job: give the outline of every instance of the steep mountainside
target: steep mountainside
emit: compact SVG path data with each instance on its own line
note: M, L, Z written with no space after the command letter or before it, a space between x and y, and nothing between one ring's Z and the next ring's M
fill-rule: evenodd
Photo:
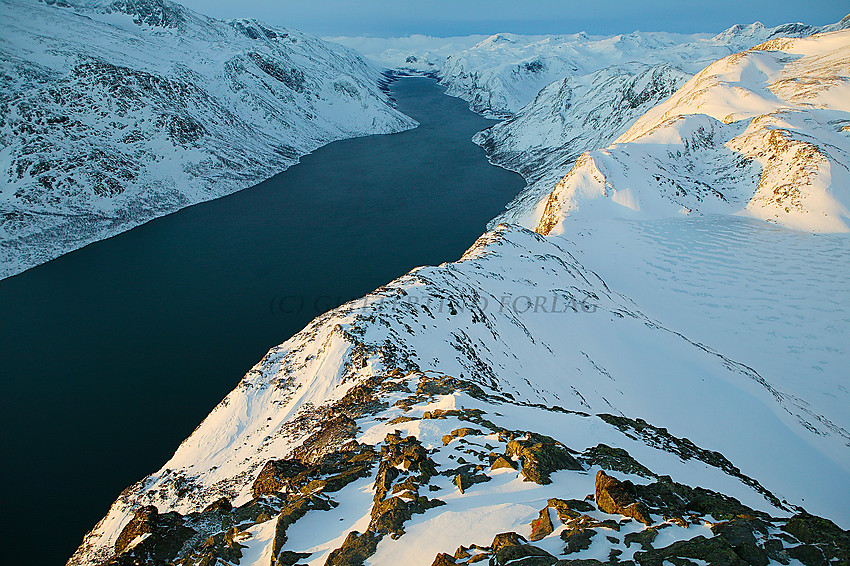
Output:
M621 137L622 144L587 155L551 195L538 232L505 224L486 234L457 262L417 269L364 298L322 315L289 341L271 350L180 447L162 469L124 491L68 564L222 563L246 565L465 564L488 559L490 564L823 564L850 561L850 494L843 487L850 477L850 394L846 382L850 320L849 259L846 235L797 233L756 219L735 217L730 206L707 207L715 215L697 215L712 189L732 196L705 165L691 167L731 150L705 133L710 120L745 133L764 113L798 127L778 135L791 144L799 138L823 152L831 169L844 168L848 31L775 42L711 65ZM771 165L769 179L787 175L801 195L829 194L822 168L796 175L796 162L779 157ZM582 168L618 152L633 153L627 164L645 184L622 197L620 168ZM641 170L666 164L691 180L676 193ZM625 206L645 199L665 214L634 214ZM770 160L768 152L744 164L758 186L759 158ZM690 215L679 216L674 206L694 205ZM836 217L826 216L819 227L830 230Z
M558 238L546 238L524 229L502 227L480 239L458 263L418 269L366 298L319 317L301 333L268 354L179 449L163 469L125 491L70 563L103 562L119 550L118 565L151 555L187 558L186 565L228 551L227 537L249 546L253 559L239 564L293 564L299 556L289 554L275 563L280 551L311 553L299 563L355 564L375 552L373 563L431 564L437 552L453 552L458 545L487 545L498 532L515 530L529 538L531 521L550 498L583 500L594 488L594 474L602 468L643 483L661 473L678 482L719 491L773 515L786 516L799 505L847 523L846 502L832 489L847 479L850 433L812 410L811 404L779 391L755 370L728 358L649 318L565 250ZM660 509L644 519L656 529L684 517L700 528L671 527L656 548L701 534L711 536L709 524L728 517L712 502L675 512ZM592 556L607 555L612 548L630 555L637 549L599 537ZM601 531L615 536L621 512L591 513L595 521L616 519ZM137 512L140 506L155 506L162 520L152 522ZM551 552L560 546L559 531L544 544ZM648 535L643 526L634 524L625 531ZM219 531L220 542L202 542ZM775 551L799 543L790 538Z
M609 148L585 153L547 199L537 230L548 235L564 216L583 208L583 217L598 209L603 216L656 217L697 212L747 215L803 230L831 232L850 232L850 34L850 30L822 34L810 39L774 39L745 52L719 60L698 74L671 97L645 114Z
M691 76L678 67L667 64L649 65L636 61L627 64L610 66L583 76L570 75L543 88L533 101L510 118L480 133L474 138L487 152L492 163L521 173L529 186L507 206L506 211L491 223L491 228L501 221L528 225L536 203L545 196L572 166L578 156L585 151L606 146L633 123L638 117L671 94Z
M505 222L532 223L536 204L568 172L579 155L586 151L605 147L630 127L639 116L668 97L705 66L728 54L745 50L772 37L807 36L813 33L838 30L850 25L850 18L825 27L789 24L767 29L758 23L747 26L734 26L714 38L635 33L628 36L592 40L581 35L573 36L573 44L593 54L581 58L582 66L546 86L531 100L515 100L514 105L525 105L506 120L481 133L475 140L488 151L491 162L523 174L529 185L490 226ZM527 59L516 59L533 46L546 54L545 44L511 48L509 44L496 43L486 51L489 57L476 60L483 68L462 72L460 81L449 72L442 80L452 85L453 92L469 101L499 99L502 86L518 73L517 67L525 64ZM478 77L491 77L484 82Z
M61 0L57 1L3 0L0 4L0 168L7 180L0 188L0 277L12 275L66 252L193 203L221 196L251 185L282 170L316 147L337 139L412 128L416 123L394 110L380 87L383 78L377 69L350 50L292 30L275 28L251 20L215 21L166 0Z

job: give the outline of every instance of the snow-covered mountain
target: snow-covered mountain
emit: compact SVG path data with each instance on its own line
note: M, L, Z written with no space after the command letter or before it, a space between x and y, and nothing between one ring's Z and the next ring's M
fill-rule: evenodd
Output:
M798 229L822 232L850 232L850 53L850 30L822 34L812 39L773 39L741 53L721 59L696 75L670 98L645 114L608 148L585 153L547 199L537 230L548 235L565 216L585 207L583 217L604 206L601 216L658 217L696 213L743 214Z
M471 48L448 56L441 71L441 82L448 86L448 94L468 100L474 111L501 117L513 115L534 99L545 86L569 76L585 76L604 68L638 61L647 65L659 64L675 66L685 72L695 73L710 62L776 37L800 37L841 28L842 23L821 27L795 23L768 28L757 22L748 26L737 25L713 37L701 34L693 35L638 31L616 36L591 36L583 32L565 36L537 36L502 33L491 36Z
M526 229L503 227L482 237L460 262L416 270L367 298L324 315L264 358L179 449L162 470L126 490L81 547L71 564L98 562L136 542L116 563L160 553L165 540L192 564L227 551L227 539L200 544L214 533L237 526L230 539L247 546L240 564L274 564L279 552L309 553L299 564L357 564L351 553L375 564L431 564L438 552L452 553L460 545L487 545L499 531L515 531L529 539L533 521L549 499L581 500L594 491L594 476L600 468L643 484L661 474L680 483L714 489L755 509L786 518L798 504L848 525L845 496L834 492L848 478L848 431L812 410L812 405L776 389L759 373L651 319L572 256L557 237L547 239ZM663 545L710 532L710 524L728 517L722 509L694 504L681 527L667 509L656 510L650 523L670 526ZM621 549L627 558L638 549L597 537L593 557ZM605 513L588 504L593 520L621 519L619 512ZM161 520L139 518L140 505L157 507ZM565 526L549 537L542 547L552 552L560 543ZM641 531L643 525L633 523L624 532ZM610 523L602 532L617 535Z
M446 37L435 37L415 34L409 36L393 38L363 37L342 36L338 37L327 37L323 39L350 47L378 66L394 70L399 73L423 74L431 76L438 76L445 64L447 57L471 48L488 37L481 35Z
M538 207L528 226L500 225L480 238L459 261L415 270L366 297L323 315L256 365L159 471L124 491L68 564L217 563L248 565L451 564L629 564L826 564L850 561L850 503L850 390L846 384L850 338L850 248L836 208L845 201L850 30L804 38L776 40L714 63L641 118L608 149L589 152ZM818 222L805 227L827 233L796 232L761 220L777 210L772 201L748 209L745 194L761 188L788 190ZM648 68L610 84L609 92L645 91L655 73ZM624 128L616 118L600 127Z
M520 36L513 43L491 41L486 48L478 45L470 51L475 54L458 53L447 65L461 68L444 74L443 81L453 93L488 112L494 99L504 106L498 111L509 117L478 135L475 140L486 149L492 162L522 174L529 185L490 226L503 222L517 222L527 226L534 214L534 206L571 168L576 159L585 151L606 147L648 110L668 97L696 73L719 58L745 50L772 37L794 36L800 37L819 32L834 31L850 25L850 19L820 27L792 23L768 29L757 23L746 26L737 25L714 37L637 32L612 38L592 38L582 34L561 38L554 51L561 58L573 51L580 53L575 68L547 84L531 99L517 96L506 86L523 75L524 66L540 53L549 58L548 41L536 41ZM549 77L534 77L539 85Z
M0 168L7 180L0 188L0 277L9 276L59 255L193 203L218 197L254 184L292 165L299 157L332 140L363 135L398 131L415 126L415 122L394 110L380 87L383 80L379 70L353 51L294 30L275 28L253 20L215 21L167 0L3 0L0 5Z

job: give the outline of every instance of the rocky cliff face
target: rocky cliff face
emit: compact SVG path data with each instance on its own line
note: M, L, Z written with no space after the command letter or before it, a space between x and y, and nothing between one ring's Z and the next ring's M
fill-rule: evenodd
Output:
M274 28L252 20L215 21L166 0L136 1L47 1L13 0L0 5L3 37L0 77L0 167L6 180L0 191L0 277L12 275L61 254L188 205L243 189L294 164L299 156L335 139L408 129L416 123L394 110L380 87L383 78L378 70L352 51L293 30Z

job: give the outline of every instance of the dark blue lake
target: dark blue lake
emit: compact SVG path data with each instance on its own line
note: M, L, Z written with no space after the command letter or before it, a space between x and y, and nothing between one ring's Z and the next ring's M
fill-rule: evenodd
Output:
M300 164L254 187L215 201L196 205L66 255L0 283L0 371L3 383L2 527L12 537L3 550L5 564L62 564L123 488L161 467L181 442L268 349L286 340L324 310L363 295L417 266L455 260L484 230L484 226L525 184L519 176L488 164L484 152L470 141L473 134L493 123L469 111L465 102L444 95L433 80L408 77L395 83L392 89L400 110L421 122L421 127L407 132L335 142L303 158Z

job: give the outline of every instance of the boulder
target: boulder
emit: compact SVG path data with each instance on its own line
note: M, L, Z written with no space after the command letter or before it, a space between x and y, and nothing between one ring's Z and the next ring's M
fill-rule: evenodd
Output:
M757 519L750 520L740 518L727 522L720 523L712 527L712 532L725 540L742 560L753 566L768 566L770 559L766 551L757 544L755 532L766 535L768 532L766 524L760 524Z
M626 534L623 541L627 548L633 543L637 543L641 546L642 550L649 551L653 549L652 543L657 536L658 532L655 528L650 527L640 531Z
M491 470L494 470L504 468L508 468L516 471L516 466L513 461L503 456L498 456L493 462L491 466Z
M707 538L701 535L689 540L676 542L664 548L636 552L634 556L636 561L643 566L662 566L666 563L682 563L674 559L687 558L701 560L713 566L747 566L747 563L738 556L727 542L719 537Z
M546 507L539 512L539 517L531 522L531 526L532 532L529 538L532 542L540 540L552 533L554 529L549 513L549 507Z
M556 471L566 469L579 471L583 469L581 465L570 453L566 446L548 436L532 433L523 439L513 439L508 442L508 455L521 457L522 463L521 473L526 481L531 481L543 485L551 483L550 474Z
M597 534L595 530L590 528L565 529L560 535L566 544L563 554L569 554L588 549L592 542L592 538Z
M600 510L610 514L620 514L634 519L647 525L652 524L648 510L644 504L635 500L635 490L633 484L627 480L622 482L608 475L601 469L596 475L595 500Z
M509 563L518 566L550 566L559 560L540 548L527 544L524 538L514 532L498 533L491 544L492 554L490 564L501 566Z
M461 438L468 435L481 435L482 433L480 430L468 427L464 427L453 430L450 434L442 436L443 446L447 445L456 438Z
M556 498L550 498L547 502L548 506L553 508L557 511L559 519L562 523L567 523L569 520L579 518L582 512L588 512L594 509L593 505L585 501L573 499L567 500Z
M495 536L493 541L490 546L492 550L496 551L507 546L518 546L526 543L526 539L517 533L515 532L506 532L504 533L500 533Z

